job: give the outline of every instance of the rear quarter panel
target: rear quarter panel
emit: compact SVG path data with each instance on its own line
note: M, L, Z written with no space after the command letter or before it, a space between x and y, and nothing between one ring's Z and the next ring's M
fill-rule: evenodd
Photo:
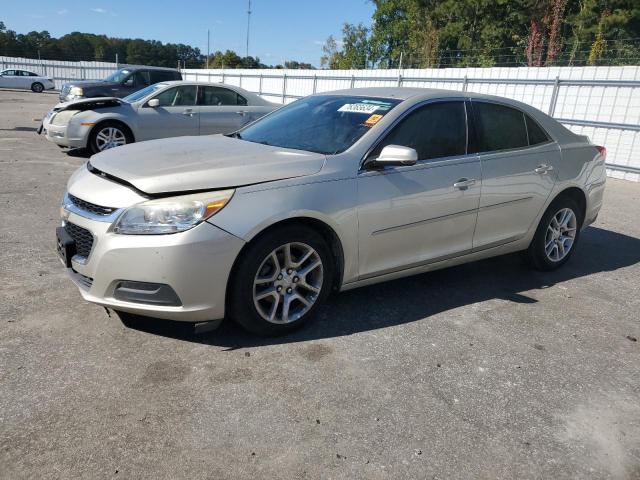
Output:
M586 208L584 226L592 223L602 205L606 176L605 160L593 144L585 142L578 138L573 142L566 142L561 145L561 159L557 178L559 191L572 187L578 187L586 194Z

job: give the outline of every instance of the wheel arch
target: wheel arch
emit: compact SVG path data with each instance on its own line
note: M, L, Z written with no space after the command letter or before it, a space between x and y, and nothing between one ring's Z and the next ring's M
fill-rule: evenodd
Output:
M268 233L287 226L298 225L303 225L315 231L320 234L329 246L333 255L335 274L333 280L332 290L338 290L342 282L344 271L344 251L340 238L334 229L325 222L316 218L307 216L299 216L281 220L269 225L256 233L251 238L242 248L235 259L227 283L226 300L227 306L229 302L229 287L236 272L239 264L249 246Z
M584 191L580 188L576 186L570 186L560 191L560 192L555 196L550 204L556 201L561 198L570 198L576 202L579 206L581 210L580 212L581 216L581 223L585 222L584 221L587 210L587 197Z
M109 118L103 118L97 121L95 125L91 129L87 137L87 143L86 147L90 149L90 142L93 135L97 130L99 128L106 123L116 123L122 126L132 138L134 142L136 141L135 136L133 130L126 122L119 118L107 117Z

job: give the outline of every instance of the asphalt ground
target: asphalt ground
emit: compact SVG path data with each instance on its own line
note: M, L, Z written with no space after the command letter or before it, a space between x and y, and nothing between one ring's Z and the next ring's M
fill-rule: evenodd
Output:
M67 153L35 134L39 119L56 103L56 95L0 90L0 478L151 478L155 479L302 478L384 479L389 478L640 479L640 200L640 184L609 179L603 208L597 222L584 231L571 262L554 273L533 272L512 255L359 289L332 296L313 324L289 336L267 340L255 338L226 321L217 331L199 335L164 320L122 319L82 300L54 253L54 231L59 221L59 205L68 176L86 160L81 152Z

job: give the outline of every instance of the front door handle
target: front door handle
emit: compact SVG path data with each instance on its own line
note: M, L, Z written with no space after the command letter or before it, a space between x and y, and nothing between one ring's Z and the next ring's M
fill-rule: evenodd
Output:
M244 111L237 111L236 113L242 116L245 116L246 114L246 112Z
M545 164L542 164L540 165L534 169L534 172L540 174L545 174L553 170L553 167Z
M473 179L462 178L453 184L453 187L461 190L465 190L469 188L471 186L475 185L476 181L477 180Z
M185 115L190 116L190 117L194 115L194 113L192 109L186 109L183 111L183 115Z

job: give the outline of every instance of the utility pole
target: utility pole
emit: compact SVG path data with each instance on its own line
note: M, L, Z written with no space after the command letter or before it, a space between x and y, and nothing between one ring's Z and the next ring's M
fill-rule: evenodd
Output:
M246 57L250 56L249 55L249 47L250 27L250 16L252 12L251 11L251 0L248 0L247 21L247 28L246 49Z
M210 46L210 31L208 28L207 33L207 50L206 67L208 70L209 66Z

